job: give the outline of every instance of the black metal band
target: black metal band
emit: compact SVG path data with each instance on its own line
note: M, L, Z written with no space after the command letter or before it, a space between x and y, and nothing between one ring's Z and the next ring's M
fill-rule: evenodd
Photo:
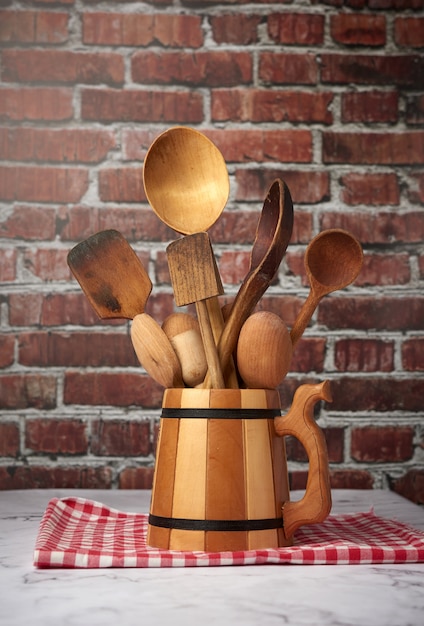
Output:
M221 409L203 408L205 409L189 408L163 408L161 416L163 418L193 418L216 419L272 419L281 415L281 411L278 409L229 409L225 408Z
M163 517L150 514L148 520L150 525L170 529L201 531L252 531L276 529L283 527L283 518L240 520L205 520L178 518Z

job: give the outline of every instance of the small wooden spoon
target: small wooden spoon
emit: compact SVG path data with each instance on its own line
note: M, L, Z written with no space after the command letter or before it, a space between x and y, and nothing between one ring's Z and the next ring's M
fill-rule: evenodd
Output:
M363 260L363 252L360 243L347 231L340 229L328 229L317 235L308 245L305 256L305 267L310 283L310 292L290 332L293 347L297 344L321 299L326 295L349 285L356 279L362 266Z
M242 379L249 388L264 388L274 389L283 381L289 369L292 356L292 345L289 332L283 320L277 315L268 311L259 311L251 315L244 324L240 332L237 348L237 366Z
M202 382L206 374L208 366L203 346L202 341L199 323L195 318L188 314L180 312L181 313L174 313L167 317L163 323L162 328L169 339L181 365L183 379L186 385L190 387L194 387Z

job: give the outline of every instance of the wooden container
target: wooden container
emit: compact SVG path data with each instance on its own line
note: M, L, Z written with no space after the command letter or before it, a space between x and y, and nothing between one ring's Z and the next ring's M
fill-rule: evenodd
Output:
M227 551L272 548L291 544L294 530L302 524L323 519L328 514L331 504L328 476L328 464L325 441L312 416L313 404L325 395L322 385L304 385L297 391L291 411L281 418L279 393L275 390L255 389L167 389L164 394L147 538L148 546L176 550ZM305 496L300 502L290 503L284 434L294 434L303 442L310 459L310 478Z

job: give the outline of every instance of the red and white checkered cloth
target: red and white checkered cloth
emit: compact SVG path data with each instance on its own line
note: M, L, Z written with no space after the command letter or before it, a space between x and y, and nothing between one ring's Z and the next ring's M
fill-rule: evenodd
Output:
M41 522L34 553L34 565L39 568L174 567L271 564L360 564L424 562L424 532L397 521L382 519L371 512L329 516L325 522L303 527L296 532L294 545L290 547L232 552L181 552L152 548L146 545L148 515L121 512L94 501L72 497L61 499L55 498L50 501Z

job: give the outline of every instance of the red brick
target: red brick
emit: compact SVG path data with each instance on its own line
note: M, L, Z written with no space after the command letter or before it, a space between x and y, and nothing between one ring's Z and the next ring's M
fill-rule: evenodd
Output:
M4 10L0 10L0 41L8 43L27 43L52 44L65 43L69 38L68 27L69 14L62 12L47 12Z
M146 467L137 467L135 468L131 467L123 470L119 475L119 489L151 489L153 485L153 480L154 468Z
M26 420L25 429L25 446L33 452L40 453L68 455L83 454L87 453L88 447L88 442L86 430L86 425L82 420L72 419L42 419L30 419Z
M331 381L331 388L333 399L331 406L331 411L353 411L361 414L366 411L387 412L397 411L422 412L422 379L406 378L385 377L362 378L346 377Z
M325 19L324 15L301 13L271 13L267 19L268 35L275 43L280 44L319 45L323 43L324 37L324 29Z
M131 160L136 160L143 161L150 146L160 133L157 129L148 129L124 128L122 131L122 148L124 155L124 159Z
M409 469L402 477L392 480L392 488L395 492L417 504L421 505L424 504L424 471L420 469Z
M63 229L59 230L63 241L80 241L99 231L111 228L119 230L128 241L138 243L142 241L159 241L166 242L175 237L175 232L163 224L151 209L135 208L127 208L123 206L99 210L91 206L75 206L70 210L63 214Z
M393 165L411 165L424 163L424 132L412 131L399 133L391 132L366 132L361 133L353 132L337 132L323 131L323 162L328 163L345 163Z
M271 169L267 168L265 169L236 169L235 176L237 185L236 192L236 200L249 201L254 200L263 201L271 184L276 178L280 178L287 184L293 201L297 204L313 204L328 200L330 192L329 173L324 171L307 171L293 170Z
M167 51L159 53L147 50L135 52L132 58L132 79L136 82L143 84L173 85L177 84L192 85L205 85L211 87L221 86L223 87L250 83L252 79L252 58L249 52L228 51L220 50L216 51L182 52Z
M407 338L403 341L401 349L402 359L402 366L405 371L424 371L424 338L421 337Z
M334 96L331 92L319 92L281 91L257 89L218 89L212 91L211 111L212 119L216 121L259 122L280 122L287 121L296 123L300 122L332 124L333 115L329 108Z
M210 23L212 30L212 35L215 42L219 44L226 43L244 45L254 44L258 42L258 27L261 22L261 16L253 14L225 14L210 17Z
M10 457L14 457L18 456L20 449L20 443L19 426L17 422L5 422L3 421L0 425L0 456L4 457L8 456Z
M42 299L39 324L40 323L44 326L59 326L69 324L75 324L87 326L100 323L97 315L94 311L85 295L81 292L75 293L60 293L46 294Z
M25 249L23 253L23 260L25 268L35 276L45 281L58 280L70 280L72 275L67 263L67 250L33 248L29 249Z
M15 293L11 293L8 298L9 306L9 324L12 326L23 326L40 324L43 299L42 294Z
M23 206L15 205L11 213L6 216L4 221L0 221L0 236L5 238L31 240L54 240L56 229L56 224L55 220L56 216L54 209L46 207L28 206Z
M38 374L16 374L4 375L0 376L0 409L13 410L27 408L31 408L48 410L56 407L56 380L53 376L49 376Z
M62 489L110 489L112 485L112 470L108 467L61 467L56 465L53 467L38 465L40 466L30 465L32 466L18 466L0 467L0 489L6 490L27 489L47 489L51 488Z
M88 189L88 173L86 169L68 168L61 169L52 167L18 166L1 166L0 171L0 189L2 189L1 200L11 200L41 202L78 202Z
M312 371L317 372L322 372L324 369L324 365L326 350L326 340L321 338L309 338L309 337L300 340L293 355L290 367L290 371L307 373Z
M339 463L343 461L344 441L344 428L332 427L334 428L323 428L322 431L325 437L328 455L328 459L330 463ZM286 451L287 459L292 462L308 462L308 457L304 448L298 440L291 436L285 438Z
M81 96L81 119L108 122L113 121L126 122L132 121L151 122L175 122L198 123L203 120L203 95L196 92L174 92L134 90L84 89Z
M189 15L120 13L91 12L82 14L83 24L83 43L87 44L144 47L151 45L160 45L173 48L184 47L199 48L203 42L203 36L200 16Z
M13 364L14 360L15 338L13 335L0 334L0 368L4 368L8 367Z
M424 277L424 255L421 255L418 260L418 266L420 278L423 279Z
M149 377L141 374L78 372L69 371L65 373L64 390L64 403L82 405L101 405L120 406L124 407L133 405L145 408L160 408L162 400L163 389Z
M357 212L350 214L326 211L321 217L320 222L320 231L329 228L343 228L351 232L363 244L371 243L376 244L388 244L392 245L397 242L412 243L417 243L422 241L424 237L424 223L422 212L418 211L413 211L403 214L384 212L375 213L365 212Z
M315 55L308 53L297 53L261 52L259 59L259 79L265 83L274 85L287 84L304 84L315 85L318 80L318 67Z
M401 47L411 47L422 48L424 41L424 17L396 17L394 23L394 39L396 44Z
M341 177L341 183L343 187L341 194L342 201L350 205L366 204L371 205L398 205L400 201L400 191L398 179L395 173L365 174L351 173Z
M424 203L424 172L419 173L410 173L410 181L408 191L408 200L413 203Z
M5 128L0 128L0 158L6 160L47 162L51 161L66 162L97 163L104 160L109 151L115 147L115 138L111 131L73 128L69 130L58 130L27 128Z
M372 372L376 371L389 372L394 370L394 342L374 339L359 339L349 338L337 340L334 349L334 359L336 368L340 371L357 372Z
M411 281L410 258L408 253L401 253L397 254L366 254L364 257L364 262L359 275L355 282L356 285L398 285L407 284Z
M395 331L408 330L424 330L424 296L406 296L400 297L376 296L340 297L334 296L321 301L318 311L318 322L325 325L330 329L337 329L354 328L364 330L391 330Z
M92 453L101 456L148 456L151 450L150 439L150 424L148 420L139 421L109 420L97 420L93 423L92 430L91 449Z
M365 427L352 429L351 436L351 456L354 460L364 462L401 462L406 461L412 458L414 449L413 443L414 433L414 428L407 426L400 427L396 426L392 426L378 427L369 426Z
M240 284L248 272L250 264L250 252L239 250L224 250L221 255L218 266L219 266L219 273L224 284Z
M331 54L323 53L321 57L322 66L321 73L321 79L323 83L338 84L347 84L351 83L362 84L372 84L385 86L392 85L399 87L409 87L418 90L423 83L424 58L412 55L387 55L379 56L362 54L362 55Z
M99 171L99 195L101 200L111 202L145 202L146 198L144 190L142 168L126 167L107 169Z
M124 58L118 53L91 53L62 50L33 50L4 50L2 54L2 80L9 82L41 82L78 83L120 85L124 82Z
M16 273L17 251L16 249L0 249L0 282L12 282L16 280Z
M227 130L209 130L204 133L215 143L222 153L226 162L276 161L281 162L310 162L312 158L312 136L309 130L298 129L258 130L245 130L229 129Z
M34 121L38 120L61 121L70 120L73 116L73 111L72 90L65 88L29 88L25 87L19 88L6 88L4 87L0 89L0 120L21 121Z
M292 326L297 316L304 301L304 298L299 298L295 296L276 296L264 295L257 306L258 310L268 310L279 315L284 321L288 327ZM285 382L286 385L287 380Z
M399 95L397 91L366 91L362 92L347 92L341 94L341 118L344 123L356 122L369 123L394 123L398 121L398 115Z
M348 469L344 470L330 470L330 484L332 489L373 489L374 480L369 471L363 470L351 470Z
M374 15L347 13L341 12L330 16L330 29L331 37L338 43L346 45L374 47L384 46L386 42L386 18L382 15Z
M408 124L418 124L420 125L424 123L424 95L418 95L414 96L410 96L407 101L406 116L406 120Z
M19 338L19 362L25 366L50 367L60 366L75 367L117 367L134 366L138 364L129 336L125 334L92 332L52 333L38 331L31 333L20 333ZM77 318L74 323L79 324Z
M415 10L424 8L424 4L423 0L368 0L368 5L370 9L404 10L411 9Z

